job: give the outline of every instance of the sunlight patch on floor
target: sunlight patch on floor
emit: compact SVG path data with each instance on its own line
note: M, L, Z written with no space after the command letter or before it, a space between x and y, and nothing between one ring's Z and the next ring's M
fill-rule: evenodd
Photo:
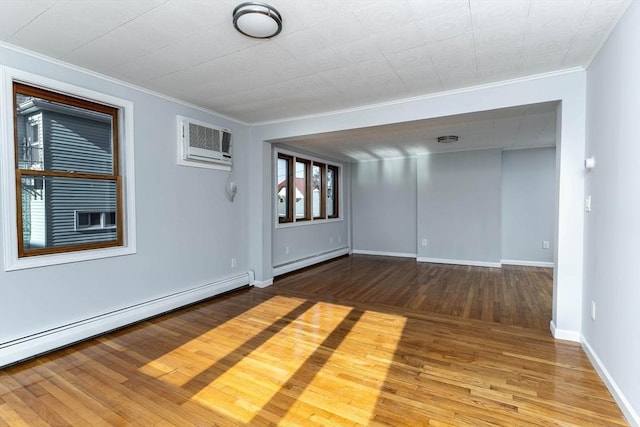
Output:
M391 365L406 322L405 317L372 311L361 311L355 308L326 302L311 302L298 298L276 296L203 333L142 366L140 371L166 383L180 387L191 395L190 400L208 408L238 424L250 424L259 413L262 420L267 419L282 425L298 425L306 420L326 424L350 422L366 424L373 418L379 394Z
M301 299L276 296L244 312L234 318L228 320L166 353L159 357L150 361L139 369L142 373L162 380L176 386L182 386L220 360L237 349L248 340L264 331L268 325L284 316L293 309L302 305L305 301ZM185 361L189 361L190 365L185 365ZM229 341L229 336L235 337Z
M232 367L225 370L214 380L193 396L192 400L217 412L244 424L249 423L253 418L283 387L287 382L319 347L327 336L333 331L350 312L350 308L329 304L317 303L254 350L244 356ZM241 315L240 321L246 317Z
M368 311L363 313L359 319L306 388L281 421L280 425L293 425L307 412L310 420L324 424L342 424L349 422L367 425L374 416L379 394L395 356L396 349L401 339L406 321L405 317ZM331 408L331 413L319 414L318 407Z

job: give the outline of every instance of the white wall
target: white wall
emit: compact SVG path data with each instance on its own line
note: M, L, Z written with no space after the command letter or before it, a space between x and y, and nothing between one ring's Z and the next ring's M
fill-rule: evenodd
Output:
M380 161L360 162L352 165L352 212L353 252L368 253L392 254L400 256L416 256L416 242L417 212L416 200L417 194L416 158L406 158Z
M501 149L482 150L424 155L418 157L418 259L457 263L499 265L501 257L501 243L500 239L501 225ZM427 239L427 245L423 246L422 239Z
M524 263L553 263L554 227L555 192L555 147L547 148L503 151L502 156L502 252L502 260L510 262L524 261ZM549 242L549 249L543 249L543 241Z
M585 216L585 285L583 299L583 338L608 380L632 425L640 425L640 158L640 3L635 0L588 70L587 91L587 138L586 157L593 156L596 161L595 168L586 173L586 195L592 195L592 211ZM596 320L590 317L591 301L596 304Z
M137 224L137 254L70 264L7 272L0 268L0 345L54 328L139 304L232 277L250 269L248 225L249 182L248 178L249 130L247 126L89 74L11 49L0 45L0 64L129 100L134 103L135 161ZM234 203L228 202L224 191L228 172L186 167L176 165L176 113L231 128L234 139L234 178L238 184L238 194ZM230 260L234 256L238 265L231 269ZM49 345L56 347L55 339Z

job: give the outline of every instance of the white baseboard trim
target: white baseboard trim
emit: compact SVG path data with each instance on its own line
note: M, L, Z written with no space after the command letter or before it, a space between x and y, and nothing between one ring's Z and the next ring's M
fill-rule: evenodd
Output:
M550 330L552 335L555 339L571 341L576 342L581 342L580 333L577 331L565 330L557 328L553 319L550 323Z
M379 256L401 257L410 258L416 258L417 254L415 253L405 253L391 252L379 251L363 250L355 249L351 252L354 254L372 255Z
M349 254L349 248L347 247L334 250L311 256L284 264L273 267L273 275L274 277L316 264L322 262L341 256Z
M524 266L537 267L554 268L554 262L533 261L519 260L515 260L503 259L500 264L507 265Z
M634 427L640 427L640 414L634 410L631 404L610 374L604 365L588 342L585 337L581 335L580 340L582 347L596 370L605 383L605 384L614 398L630 425Z
M255 281L253 282L253 286L259 288L265 288L273 284L273 278L268 280L262 281Z
M13 340L0 344L0 367L21 361L58 348L102 334L107 332L205 299L250 284L250 273L245 273L240 275L221 280L113 311Z
M490 262L482 261L464 260L444 259L434 258L418 257L417 260L419 262L424 262L445 264L466 265L470 266L491 267L495 267L500 268L502 263L498 262Z

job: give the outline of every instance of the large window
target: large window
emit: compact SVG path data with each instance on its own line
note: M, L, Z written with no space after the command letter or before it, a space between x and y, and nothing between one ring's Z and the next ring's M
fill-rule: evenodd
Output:
M123 245L121 199L121 186L118 164L118 109L94 102L57 93L20 83L13 83L15 161L17 209L18 256L22 257Z
M133 163L133 103L115 97L14 70L6 70L3 83L3 96L11 108L1 112L3 122L10 124L2 130L10 144L1 146L0 170L3 206L2 224L5 237L2 242L6 270L11 270L135 253L135 227Z
M276 166L276 196L278 223L291 223L305 221L313 221L339 218L338 200L339 166L331 165L305 158L278 152Z

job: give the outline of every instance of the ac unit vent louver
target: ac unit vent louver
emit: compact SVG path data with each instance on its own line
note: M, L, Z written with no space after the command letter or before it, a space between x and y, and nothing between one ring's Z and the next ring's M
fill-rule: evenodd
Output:
M231 134L229 130L221 128L189 118L178 116L179 143L181 147L182 159L186 162L200 162L217 164L230 166L232 163L232 149Z

